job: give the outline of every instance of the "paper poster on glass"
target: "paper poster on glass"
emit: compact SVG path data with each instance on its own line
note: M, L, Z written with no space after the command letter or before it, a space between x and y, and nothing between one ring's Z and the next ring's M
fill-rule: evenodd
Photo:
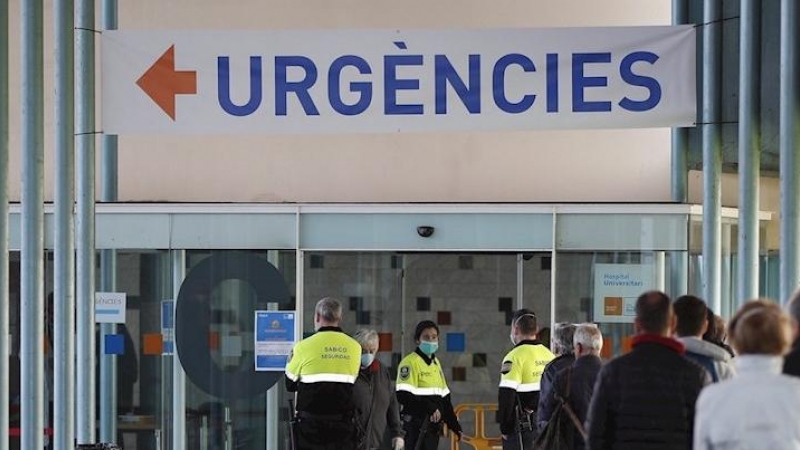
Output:
M296 340L295 325L295 312L257 310L255 314L255 371L284 371L290 353Z
M594 294L593 303L594 321L600 323L633 323L635 316L635 307L636 299L644 292L655 288L654 283L654 266L646 264L594 264Z

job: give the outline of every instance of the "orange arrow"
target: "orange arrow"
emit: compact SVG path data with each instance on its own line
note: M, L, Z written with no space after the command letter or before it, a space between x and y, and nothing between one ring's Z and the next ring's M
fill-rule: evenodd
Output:
M174 44L135 82L174 122L175 118L175 95L180 94L196 94L197 90L196 71L175 71Z

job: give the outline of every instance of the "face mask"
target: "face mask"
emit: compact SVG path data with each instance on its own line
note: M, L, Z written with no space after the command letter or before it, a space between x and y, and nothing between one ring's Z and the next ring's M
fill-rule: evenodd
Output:
M366 353L361 355L361 365L362 367L366 367L370 366L373 362L375 358L375 354L370 353Z
M513 334L513 333L509 335L511 343L513 344L511 345L515 345L517 344L515 340L515 338Z
M422 341L419 345L420 350L429 357L435 353L438 348L438 343L436 342Z

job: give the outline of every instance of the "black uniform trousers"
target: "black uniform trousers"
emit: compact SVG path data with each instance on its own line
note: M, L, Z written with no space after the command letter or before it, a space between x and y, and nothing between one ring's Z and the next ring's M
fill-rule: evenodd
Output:
M522 434L522 447L520 447L520 435L518 431L508 435L507 439L503 440L502 445L503 450L532 450L534 442L537 436L537 434L530 430L525 430Z
M311 418L298 418L295 424L296 450L355 450L357 439L356 428L353 421L339 420L322 420Z
M424 424L424 419L411 416L403 416L403 428L405 433L404 440L406 450L415 450ZM424 434L421 438L423 441L418 449L422 450L437 450L438 444L442 429L442 424L428 422Z

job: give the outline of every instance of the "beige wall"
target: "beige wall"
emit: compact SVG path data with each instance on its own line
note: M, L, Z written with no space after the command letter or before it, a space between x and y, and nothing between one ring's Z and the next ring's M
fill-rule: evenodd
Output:
M495 133L438 133L385 135L242 137L120 137L120 201L412 202L657 201L669 201L669 129ZM470 28L645 25L662 25L670 22L670 0L452 0L391 2L372 0L305 0L301 2L252 0L141 0L120 2L120 28L195 29ZM11 199L19 200L19 2L11 1ZM50 2L46 2L45 80L46 92L46 198L52 199L52 19Z

